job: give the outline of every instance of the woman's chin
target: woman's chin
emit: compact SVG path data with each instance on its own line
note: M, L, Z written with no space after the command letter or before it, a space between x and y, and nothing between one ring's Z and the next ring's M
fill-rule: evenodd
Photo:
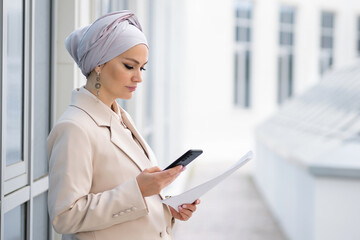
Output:
M130 93L117 97L124 100L130 100L132 98L133 94L134 93Z

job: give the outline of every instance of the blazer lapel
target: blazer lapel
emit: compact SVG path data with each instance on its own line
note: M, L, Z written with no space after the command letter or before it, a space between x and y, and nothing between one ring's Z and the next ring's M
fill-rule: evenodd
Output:
M143 151L137 146L136 145L135 141L129 141L126 131L120 123L119 119L117 119L114 115L111 120L110 130L111 132L111 141L125 153L139 168L142 171L146 168L152 167L150 162L146 157Z
M128 127L135 137L139 142L145 151L148 158L151 161L152 165L157 165L157 161L151 149L143 138L139 133L133 123L131 119L131 118L128 117L126 112L121 108L119 107L121 115L122 118L126 126Z

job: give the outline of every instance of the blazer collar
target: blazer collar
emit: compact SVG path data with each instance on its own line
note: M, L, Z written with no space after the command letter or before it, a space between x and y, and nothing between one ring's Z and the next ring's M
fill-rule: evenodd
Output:
M137 130L125 111L115 102L113 107L119 110L122 118L126 125L145 150L146 154L136 145L135 141L129 141L128 137L125 132L126 131L121 125L119 117L106 105L95 96L82 87L74 90L72 94L71 105L79 108L86 112L96 123L99 126L109 127L111 136L111 142L124 152L138 167L142 171L146 168L148 168L155 164L155 159L148 146Z
M72 96L70 105L73 106L77 107L81 109L87 113L97 124L99 126L105 126L110 127L112 115L115 114L112 110L96 97L91 93L83 87L72 90Z

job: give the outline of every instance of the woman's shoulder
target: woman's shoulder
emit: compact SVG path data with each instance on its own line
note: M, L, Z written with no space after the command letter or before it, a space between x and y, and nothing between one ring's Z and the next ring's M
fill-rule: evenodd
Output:
M61 116L57 121L55 125L54 124L54 128L58 126L58 125L71 124L75 125L79 127L83 128L87 126L93 126L94 122L94 120L83 110L75 106L70 105Z

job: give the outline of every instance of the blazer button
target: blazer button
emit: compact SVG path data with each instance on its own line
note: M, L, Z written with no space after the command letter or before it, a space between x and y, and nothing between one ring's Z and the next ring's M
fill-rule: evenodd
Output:
M118 214L113 214L113 217L118 217L120 215Z
M122 211L118 214L123 215L124 215L124 211Z
M135 207L132 207L131 210L134 211L138 208Z
M130 209L126 209L125 211L126 213L130 213L132 211Z

